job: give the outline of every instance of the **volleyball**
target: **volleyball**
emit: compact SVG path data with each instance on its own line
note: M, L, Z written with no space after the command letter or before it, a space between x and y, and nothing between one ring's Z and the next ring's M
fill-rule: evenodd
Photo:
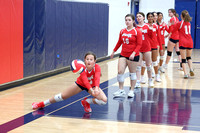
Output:
M83 61L79 59L76 59L72 61L71 64L71 70L73 73L80 74L84 71L85 65Z

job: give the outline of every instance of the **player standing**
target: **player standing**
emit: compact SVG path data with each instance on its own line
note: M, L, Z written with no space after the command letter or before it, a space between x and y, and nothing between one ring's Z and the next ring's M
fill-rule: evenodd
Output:
M134 87L141 87L140 84L141 70L142 60L144 59L147 69L148 79L149 88L150 87L152 88L154 86L152 76L151 58L151 48L150 39L152 35L152 30L149 29L149 25L144 23L145 16L143 12L138 12L136 16L138 24L137 27L137 29L141 30L142 34L142 47L140 49L140 58L139 63L137 67L137 79L138 79L136 83L136 86Z
M130 74L130 75L131 88L127 96L131 98L134 97L134 91L133 91L135 86L137 77L136 76L136 69L138 64L139 58L139 51L141 47L142 43L142 34L140 30L136 29L133 25L135 21L135 16L132 14L127 14L125 17L125 23L127 27L121 30L119 35L119 39L111 55L111 58L113 58L114 54L122 44L122 50L119 57L118 62L118 72L117 79L119 83L119 90L113 94L115 98L116 97L124 97L126 93L125 92L123 87L124 85L124 73L127 66L128 66Z
M173 22L172 25L174 24L174 28L172 32L174 32L178 31L179 33L179 45L182 61L182 66L184 73L184 78L188 78L189 77L186 70L186 60L188 61L188 65L190 69L190 76L194 76L194 74L192 66L192 61L191 57L193 46L193 41L191 35L191 26L190 22L192 19L189 14L187 10L183 10L185 11L182 11L181 16L182 21L181 21L175 24Z

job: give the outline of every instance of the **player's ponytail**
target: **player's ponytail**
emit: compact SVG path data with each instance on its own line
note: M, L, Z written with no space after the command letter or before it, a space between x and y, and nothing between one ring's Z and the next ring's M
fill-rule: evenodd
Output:
M174 15L174 16L178 18L179 16L176 12L176 10L171 8L172 9L167 10L169 11L170 10Z
M184 10L181 12L182 18L185 22L189 22L192 21L192 17L190 17L189 12L186 10Z

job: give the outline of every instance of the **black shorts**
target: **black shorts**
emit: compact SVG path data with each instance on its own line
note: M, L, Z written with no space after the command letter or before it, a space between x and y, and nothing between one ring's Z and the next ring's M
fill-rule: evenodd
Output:
M88 89L82 86L75 82L79 88L88 92Z
M193 48L191 48L180 46L179 49L187 49L191 50Z
M134 59L132 60L129 59L129 57L125 57L121 55L120 54L119 58L123 57L127 59L128 60L138 62L139 60L140 55L139 57L139 55L134 57Z
M178 41L180 40L175 40L170 38L169 40L174 43L180 42Z
M151 48L151 52L153 50L157 50L159 48Z

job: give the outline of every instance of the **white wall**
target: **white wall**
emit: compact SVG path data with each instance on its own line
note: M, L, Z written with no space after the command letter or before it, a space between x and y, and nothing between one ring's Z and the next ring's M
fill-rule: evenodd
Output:
M145 15L149 12L154 12L152 11L158 12L162 12L164 17L164 22L168 24L168 22L170 19L170 17L168 15L168 9L173 8L175 8L175 0L140 0L139 7L139 11L144 12L145 14ZM167 46L168 40L168 38L166 38L165 41L165 46ZM146 20L145 20L146 22L148 21Z

